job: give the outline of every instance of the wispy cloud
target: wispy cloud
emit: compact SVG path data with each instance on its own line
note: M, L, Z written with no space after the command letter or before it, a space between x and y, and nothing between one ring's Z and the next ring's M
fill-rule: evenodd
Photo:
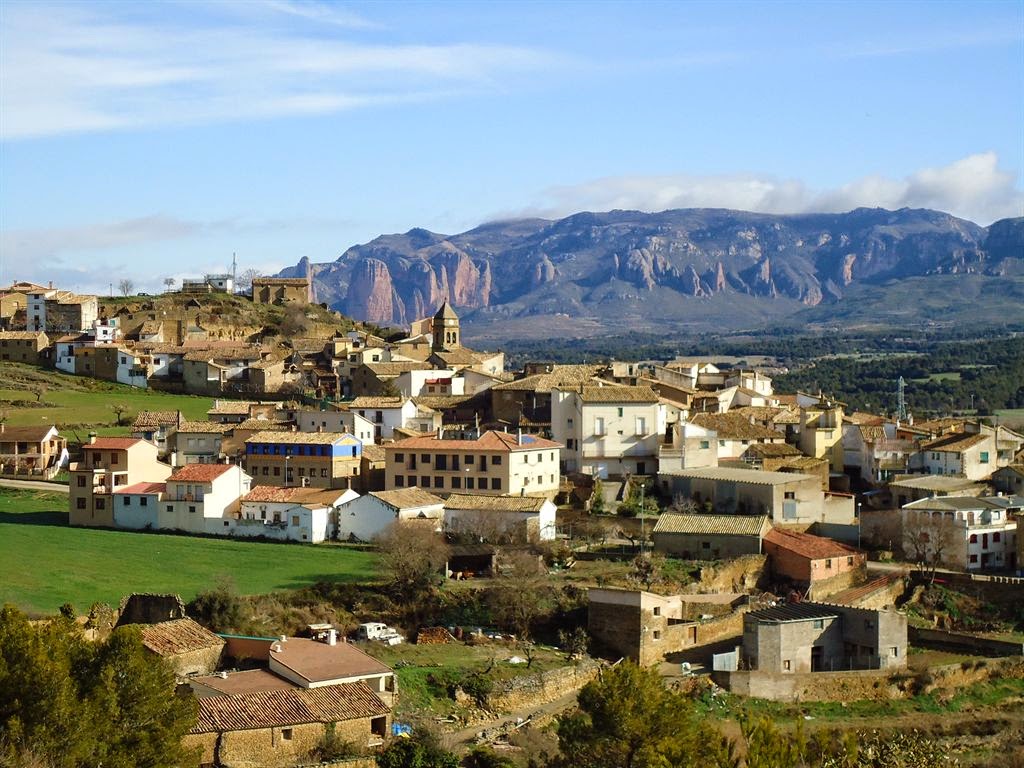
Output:
M367 28L372 24L333 5L267 0L251 7L287 18L295 23L275 24L229 12L236 4L204 6L204 14L187 14L194 6L155 4L141 7L160 10L160 16L111 17L119 5L57 5L7 4L0 33L0 138L15 139L67 133L340 111L391 103L423 101L491 88L516 74L550 69L562 59L540 49L478 43L442 45L383 44L350 40L351 30Z
M999 218L1024 216L1024 193L1018 186L1015 174L999 168L997 155L992 151L968 156L944 166L920 170L903 178L868 176L832 189L813 189L801 180L754 175L699 175L625 176L601 178L575 185L553 187L543 191L537 204L513 215L561 216L583 210L600 211L618 209L657 211L675 208L716 207L770 213L838 212L863 206L896 209L904 207L926 207L944 211L985 225Z
M862 40L834 45L830 50L833 55L843 58L876 58L934 53L955 49L1020 43L1024 42L1024 32L1012 26L1008 28L992 29L974 29L927 31L918 29L911 33L894 36L883 31L874 40Z

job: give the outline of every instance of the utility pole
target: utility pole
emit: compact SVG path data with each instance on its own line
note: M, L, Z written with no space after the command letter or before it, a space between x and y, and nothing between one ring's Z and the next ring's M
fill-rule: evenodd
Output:
M901 374L898 380L898 397L897 412L896 416L897 420L904 424L907 420L907 414L905 398L905 381Z

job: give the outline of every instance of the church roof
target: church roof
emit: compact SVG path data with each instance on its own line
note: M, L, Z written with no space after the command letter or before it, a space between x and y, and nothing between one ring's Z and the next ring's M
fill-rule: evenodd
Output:
M458 319L458 316L446 300L445 300L432 318L436 320L443 319Z

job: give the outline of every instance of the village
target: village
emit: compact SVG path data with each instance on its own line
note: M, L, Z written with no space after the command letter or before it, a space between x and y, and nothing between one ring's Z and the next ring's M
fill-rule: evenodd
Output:
M158 296L100 297L18 282L0 292L0 366L51 371L165 393L212 398L204 419L186 418L180 409L118 413L116 434L70 434L59 424L23 425L0 421L0 480L15 488L61 486L70 528L168 534L379 551L384 558L423 553L426 571L410 578L393 609L353 608L349 624L309 621L250 636L196 614L175 594L138 594L130 583L116 612L88 628L100 640L121 625L138 625L145 649L169 663L181 693L195 698L198 717L182 741L203 766L375 765L373 753L414 733L418 716L433 715L453 750L475 743L519 761L529 756L517 735L571 708L581 687L623 659L657 671L667 683L785 704L898 700L1020 674L1024 643L1011 609L978 623L936 603L939 589L969 595L977 603L1012 608L1024 588L1024 536L1016 532L1024 507L1024 433L975 416L916 419L900 397L891 413L855 411L828 392L776 392L772 366L725 365L713 358L556 364L539 361L510 372L503 353L465 347L458 312L447 300L400 332L359 325L315 302L311 277L256 277L240 292L234 275L207 275ZM506 669L493 680L477 670L463 676L440 712L405 691L421 647L469 648ZM447 622L426 593L437 588L468 601L511 580L522 594L507 612L497 597L488 621ZM534 583L575 596L571 610L524 605Z

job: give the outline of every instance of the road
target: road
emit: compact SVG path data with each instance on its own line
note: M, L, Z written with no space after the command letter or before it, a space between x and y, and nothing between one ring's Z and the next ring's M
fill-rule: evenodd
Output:
M0 487L27 490L41 490L62 493L69 493L69 486L65 484L27 480L0 479Z
M480 723L452 732L443 734L442 738L446 746L450 749L460 747L473 743L478 733L482 731L495 729L506 723L514 723L521 719L536 715L538 719L545 720L568 709L576 704L578 691L574 691L546 704L522 708L488 721Z

